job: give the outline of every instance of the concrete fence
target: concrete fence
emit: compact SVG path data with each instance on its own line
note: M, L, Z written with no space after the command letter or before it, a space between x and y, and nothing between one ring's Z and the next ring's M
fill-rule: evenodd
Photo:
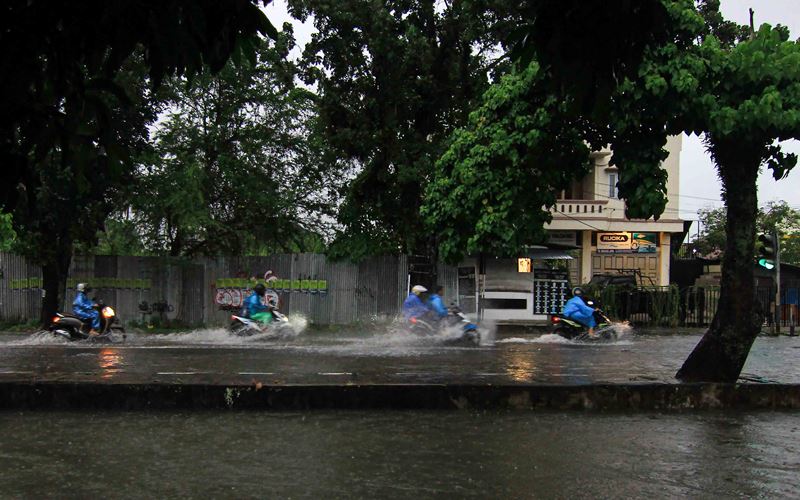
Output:
M287 313L300 313L316 324L348 324L397 314L407 293L409 274L408 258L404 256L375 257L357 264L344 262L329 262L323 254L297 254L283 254L261 257L235 257L203 258L190 260L158 257L106 256L79 256L74 259L70 270L66 300L71 303L75 282L86 281L94 287L93 295L116 308L119 317L123 320L174 322L189 326L226 324L231 310L237 310L252 284L251 276L265 281L280 301L280 309ZM13 254L0 253L0 320L15 322L38 319L42 296L40 268ZM457 275L454 268L439 266L439 278L450 294L455 294Z

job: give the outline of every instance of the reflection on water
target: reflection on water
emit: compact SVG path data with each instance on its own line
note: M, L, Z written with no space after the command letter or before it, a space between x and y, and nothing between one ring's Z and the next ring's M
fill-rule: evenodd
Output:
M503 352L503 356L506 362L506 372L512 380L519 382L528 382L535 379L537 368L533 358L526 351L513 350Z
M248 498L252 497L347 498L471 497L478 498L788 498L797 496L797 472L800 468L800 427L796 413L724 414L720 413L608 415L591 413L471 412L378 412L240 413L216 412L0 413L0 427L15 436L0 441L0 497L46 498L51 497L89 498L107 495L114 484L113 497L162 498Z
M121 367L123 363L123 356L119 350L112 348L102 348L98 354L98 364L101 370L101 378L104 380L111 380L117 373L121 371Z

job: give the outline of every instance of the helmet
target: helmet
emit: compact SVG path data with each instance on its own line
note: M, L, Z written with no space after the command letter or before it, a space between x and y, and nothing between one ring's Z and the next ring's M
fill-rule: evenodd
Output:
M572 295L575 296L580 296L584 293L582 288L580 287L574 287L572 290Z
M420 285L415 285L411 290L413 294L419 295L422 293L428 292L426 288Z
M254 288L255 293L260 296L264 296L265 292L266 292L266 288L263 284L259 283Z
M78 292L87 292L91 290L87 283L78 283L76 288Z

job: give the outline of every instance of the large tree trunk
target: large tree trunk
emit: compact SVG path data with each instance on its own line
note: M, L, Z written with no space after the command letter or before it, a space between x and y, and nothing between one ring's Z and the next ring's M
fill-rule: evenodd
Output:
M746 141L712 141L709 149L715 161L723 183L725 204L727 209L726 238L722 268L720 297L716 313L709 329L675 376L682 381L735 382L738 378L753 343L760 330L763 320L762 311L758 310L754 290L754 262L755 228L757 209L757 191L756 180L762 156L760 147L746 148Z
M47 252L47 262L43 263L42 267L44 296L42 302L40 321L44 327L48 326L61 304L66 286L67 276L72 257L73 249L72 241L65 242L60 239L56 239L53 244L55 245L51 252Z

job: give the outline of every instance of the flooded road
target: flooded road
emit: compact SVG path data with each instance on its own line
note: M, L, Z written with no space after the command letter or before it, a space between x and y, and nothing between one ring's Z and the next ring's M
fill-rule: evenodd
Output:
M796 413L620 414L385 411L367 412L258 413L214 412L91 412L0 412L0 497L143 498L462 498L797 498L800 493L800 421Z
M29 335L0 335L0 381L94 381L104 383L169 383L248 384L255 380L267 384L427 383L546 384L572 384L650 382L674 382L674 374L699 340L699 334L648 335L626 330L618 341L607 344L582 344L570 342L553 335L500 335L491 345L478 347L446 347L433 340L383 332L345 333L307 332L288 342L230 336L223 328L165 335L132 333L123 343L97 345L80 342L69 343L45 333ZM800 337L758 337L740 379L745 382L800 383Z

